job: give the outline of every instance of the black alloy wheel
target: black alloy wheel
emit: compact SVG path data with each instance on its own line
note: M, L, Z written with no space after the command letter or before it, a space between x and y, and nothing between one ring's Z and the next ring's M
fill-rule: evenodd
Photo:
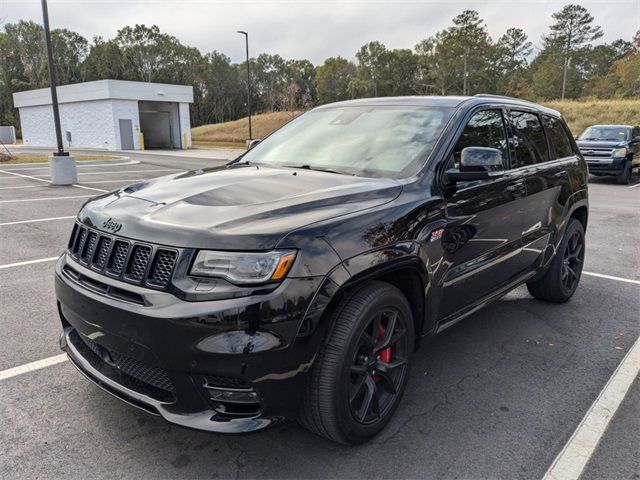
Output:
M568 241L564 253L561 271L561 280L564 287L568 290L573 290L580 277L584 255L584 241L583 237L579 231L574 231Z
M393 403L400 389L406 370L408 349L405 322L400 321L401 312L394 308L388 308L381 311L373 317L362 331L352 362L350 371L349 402L351 413L356 421L365 425L373 423L379 420Z
M317 434L339 443L354 444L366 442L382 430L392 417L402 397L408 379L412 353L414 348L414 326L411 308L404 294L393 285L379 281L372 281L345 297L337 307L330 320L332 327L316 358L298 420L304 427Z
M584 227L578 219L570 218L562 239L556 250L555 256L551 263L542 276L527 283L528 291L537 299L557 303L562 303L568 301L574 293L579 283L584 263L585 249L585 238Z

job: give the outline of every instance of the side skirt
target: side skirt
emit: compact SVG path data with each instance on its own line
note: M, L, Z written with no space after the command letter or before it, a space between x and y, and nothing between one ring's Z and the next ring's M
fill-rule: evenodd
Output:
M535 271L530 271L518 277L514 281L509 283L493 292L489 295L462 309L450 315L439 322L436 333L439 333L456 324L468 316L474 313L489 304L497 300L519 286L523 284L537 274Z

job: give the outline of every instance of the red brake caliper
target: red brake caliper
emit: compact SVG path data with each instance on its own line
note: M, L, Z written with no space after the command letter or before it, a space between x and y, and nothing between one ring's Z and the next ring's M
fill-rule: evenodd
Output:
M392 347L387 347L379 353L378 357L382 362L389 363L392 357ZM384 337L385 332L385 327L380 322L379 329L378 333L380 338ZM373 379L376 383L382 379L379 375L375 375Z

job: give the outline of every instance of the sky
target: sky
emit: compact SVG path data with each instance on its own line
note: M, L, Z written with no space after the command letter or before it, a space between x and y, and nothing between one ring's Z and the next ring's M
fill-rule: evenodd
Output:
M496 39L510 27L523 28L536 48L541 47L541 36L548 31L552 13L561 9L570 0L474 0L384 0L253 0L220 1L212 0L48 0L51 28L67 28L81 34L90 40L93 36L112 38L120 27L137 24L158 25L163 32L174 35L184 44L197 47L202 53L216 50L229 56L235 63L244 59L244 39L235 31L244 30L249 32L251 57L263 52L280 55L287 59L309 58L314 64L321 64L325 58L338 55L352 59L361 45L377 39L390 48L412 48L420 41L451 25L452 18L465 9L475 9L486 22L491 36ZM630 40L640 27L640 0L572 0L588 9L605 33L598 43L609 42L619 38ZM25 20L42 21L40 0L0 0L0 22L9 23Z

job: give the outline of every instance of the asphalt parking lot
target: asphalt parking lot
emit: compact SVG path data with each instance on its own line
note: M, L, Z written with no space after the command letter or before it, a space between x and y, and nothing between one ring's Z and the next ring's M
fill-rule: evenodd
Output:
M550 305L533 300L523 287L427 343L417 352L406 396L390 426L373 442L359 447L342 447L315 436L293 424L247 436L223 436L193 431L171 425L114 399L85 380L60 354L57 341L60 329L53 289L53 260L65 247L78 209L89 197L132 182L198 166L220 164L206 159L141 156L132 155L130 159L79 166L79 187L48 187L48 169L41 166L0 166L0 330L3 342L0 351L0 473L3 478L166 478L170 477L203 478L542 478L638 338L640 330L640 183L622 187L607 179L593 179L590 188L591 208L588 231L585 272L574 298L565 305ZM640 380L636 378L586 467L582 478L640 478ZM36 369L27 366L42 359L47 366Z

